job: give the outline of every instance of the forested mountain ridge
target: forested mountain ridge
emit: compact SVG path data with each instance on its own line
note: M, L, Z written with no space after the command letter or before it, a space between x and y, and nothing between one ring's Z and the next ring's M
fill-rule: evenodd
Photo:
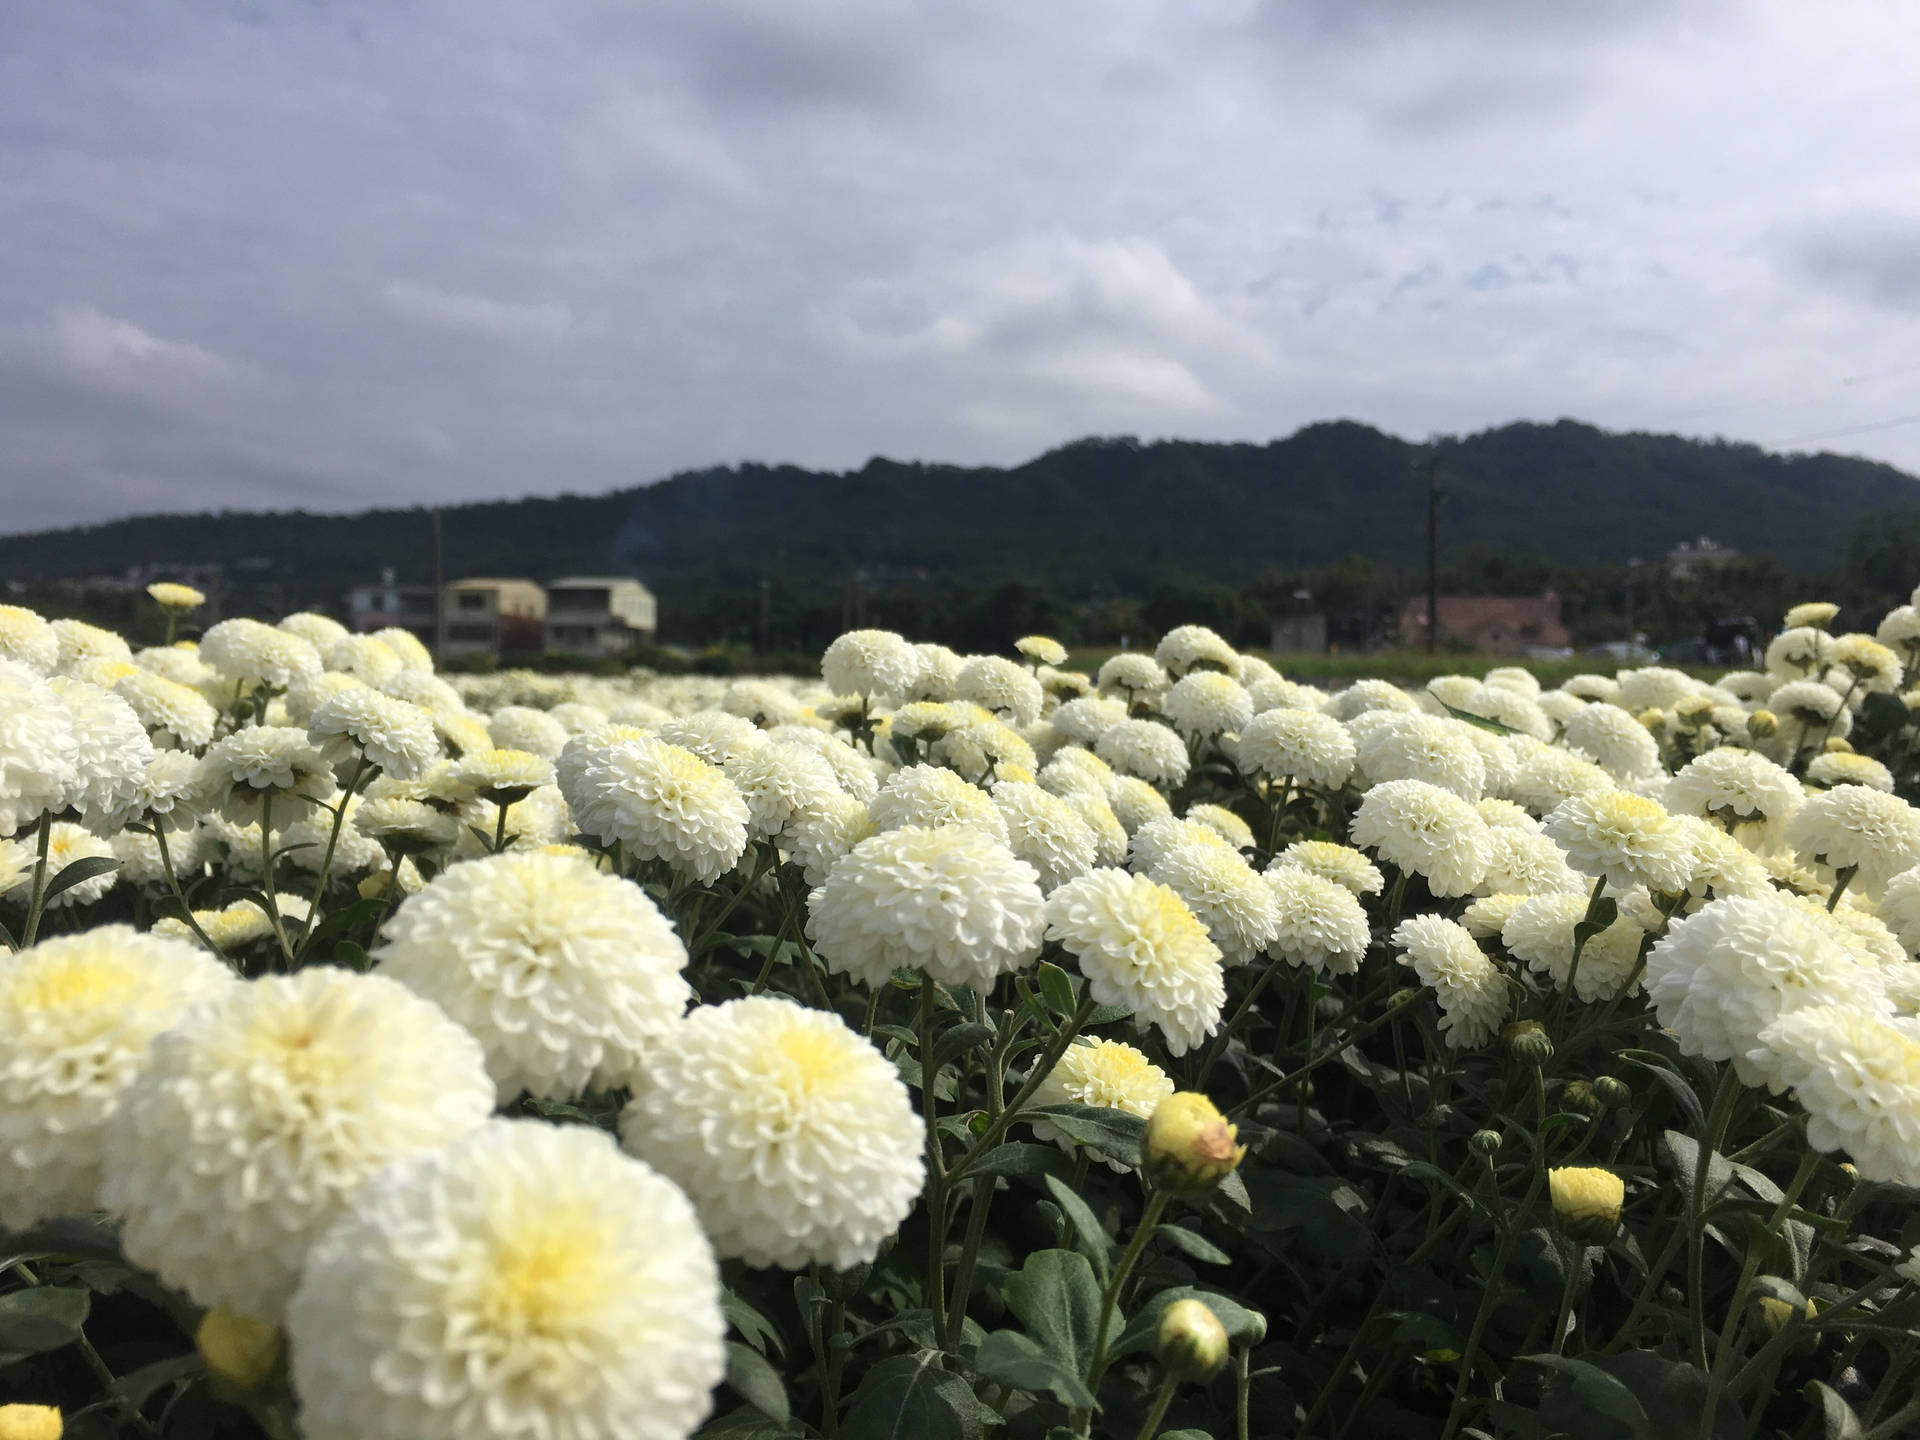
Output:
M1171 575L1231 580L1363 554L1388 567L1414 566L1423 552L1426 458L1440 462L1443 545L1537 552L1571 564L1657 558L1678 541L1703 536L1803 571L1832 566L1861 515L1920 507L1920 482L1889 465L1832 455L1776 455L1750 445L1641 433L1613 433L1575 422L1520 423L1420 446L1355 422L1319 423L1267 444L1089 439L1062 446L1014 468L964 467L876 459L846 474L753 464L691 472L619 492L447 506L444 518L447 574L638 573L663 594L755 585L764 577L790 583L1041 580L1058 591L1138 592ZM136 565L221 562L271 570L292 594L329 595L390 565L405 578L426 578L429 560L427 511L417 508L342 515L284 512L161 515L0 539L0 578L29 581L116 574Z

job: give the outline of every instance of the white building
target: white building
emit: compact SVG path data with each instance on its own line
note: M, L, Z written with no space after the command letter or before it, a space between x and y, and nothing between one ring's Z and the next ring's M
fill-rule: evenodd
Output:
M657 629L657 607L654 595L638 581L627 577L566 577L548 584L545 647L549 651L593 657L617 655L651 642Z

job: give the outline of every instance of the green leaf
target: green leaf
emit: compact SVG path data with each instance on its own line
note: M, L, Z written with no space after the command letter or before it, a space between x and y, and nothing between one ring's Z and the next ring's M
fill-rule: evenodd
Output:
M1600 1414L1624 1424L1637 1440L1655 1440L1652 1425L1639 1399L1624 1382L1586 1360L1549 1354L1536 1354L1517 1358L1556 1372L1565 1379L1567 1388L1577 1402Z
M1179 1226L1162 1223L1155 1232L1156 1237L1165 1242L1172 1248L1201 1263L1215 1265L1223 1265L1232 1263L1230 1256L1198 1234Z
M784 1380L759 1352L737 1342L726 1341L726 1383L743 1399L774 1421L784 1424L790 1417L790 1409Z
M1071 1015L1078 1005L1070 978L1065 970L1049 962L1041 962L1037 968L1035 979L1041 995L1050 1009L1059 1014Z
M1078 1374L1070 1371L1029 1336L1009 1329L988 1333L973 1357L973 1367L983 1377L996 1383L1021 1390L1050 1393L1065 1406L1091 1410L1096 1402Z
M990 1026L970 1022L952 1027L938 1038L933 1046L936 1065L943 1065L959 1056L988 1043L994 1038L995 1032Z
M1230 1201L1244 1211L1250 1214L1253 1208L1251 1198L1244 1179L1237 1169L1225 1175L1216 1187L1216 1193Z
M1620 1058L1652 1075L1681 1105L1694 1130L1705 1131L1707 1118L1705 1110L1693 1087L1678 1072L1661 1062L1662 1057L1638 1050L1625 1050L1618 1052Z
M1603 897L1590 904L1586 913L1574 928L1574 939L1577 947L1581 947L1606 930L1618 919L1618 903L1610 897Z
M839 1431L844 1440L980 1440L993 1413L982 1406L968 1384L959 1376L938 1368L941 1357L935 1350L918 1354L888 1357L869 1371L854 1394Z
M204 1364L197 1350L147 1365L118 1379L113 1386L113 1391L138 1409L161 1389L173 1384L193 1379L204 1373Z
M1104 1157L1135 1168L1141 1164L1147 1121L1126 1111L1069 1104L1031 1108L1021 1112L1021 1120L1044 1120L1070 1139L1087 1146Z
M310 932L309 943L315 944L343 931L357 929L378 919L383 912L386 904L385 897L375 897L356 901L328 913Z
M1501 723L1440 701L1444 709L1455 718L1498 735L1507 736L1518 733L1512 728Z
M1904 703L1896 695L1875 691L1867 694L1855 709L1855 732L1854 739L1856 746L1871 745L1893 734L1910 721L1911 717Z
M1668 1129L1661 1135L1661 1148L1673 1165L1686 1192L1690 1195L1694 1185L1700 1147L1695 1138ZM1733 1168L1723 1155L1716 1151L1709 1156L1702 1202L1709 1208L1733 1188L1736 1178Z
M1802 1392L1808 1399L1817 1399L1821 1407L1824 1427L1824 1440L1863 1440L1866 1430L1848 1402L1828 1385L1813 1379Z
M764 1355L770 1346L783 1357L786 1353L786 1345L777 1328L757 1309L729 1288L722 1291L722 1309L728 1321L747 1343Z
M367 952L359 943L349 940L344 940L335 945L332 954L333 961L338 966L364 973L368 969L369 963Z
M1081 1196L1062 1178L1049 1174L1045 1178L1046 1187L1067 1218L1075 1233L1080 1246L1092 1261L1098 1274L1104 1278L1108 1272L1112 1242L1097 1218Z
M0 1370L26 1357L61 1348L77 1339L90 1310L90 1297L86 1290L43 1285L0 1295Z
M1102 1294L1088 1259L1076 1251L1048 1249L1029 1254L1019 1272L1007 1276L1001 1287L1008 1306L1046 1353L1073 1374L1085 1374L1090 1363Z
M1020 1142L1005 1142L986 1152L965 1170L966 1178L986 1176L1038 1176L1064 1173L1067 1167L1066 1157L1057 1146Z
M49 903L58 895L75 886L119 868L121 861L110 857L94 856L75 860L64 867L47 883L44 893L44 902Z

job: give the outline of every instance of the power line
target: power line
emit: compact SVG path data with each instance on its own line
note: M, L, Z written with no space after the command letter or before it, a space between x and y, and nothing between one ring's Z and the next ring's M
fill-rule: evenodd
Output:
M1920 422L1920 412L1894 419L1796 436L1765 442L1769 446L1776 447L1808 443L1891 429Z

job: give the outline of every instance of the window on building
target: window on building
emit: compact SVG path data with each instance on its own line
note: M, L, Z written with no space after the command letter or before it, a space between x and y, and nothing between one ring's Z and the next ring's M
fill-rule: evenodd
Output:
M459 610L469 612L484 611L486 607L486 595L482 592L460 592L457 598Z

